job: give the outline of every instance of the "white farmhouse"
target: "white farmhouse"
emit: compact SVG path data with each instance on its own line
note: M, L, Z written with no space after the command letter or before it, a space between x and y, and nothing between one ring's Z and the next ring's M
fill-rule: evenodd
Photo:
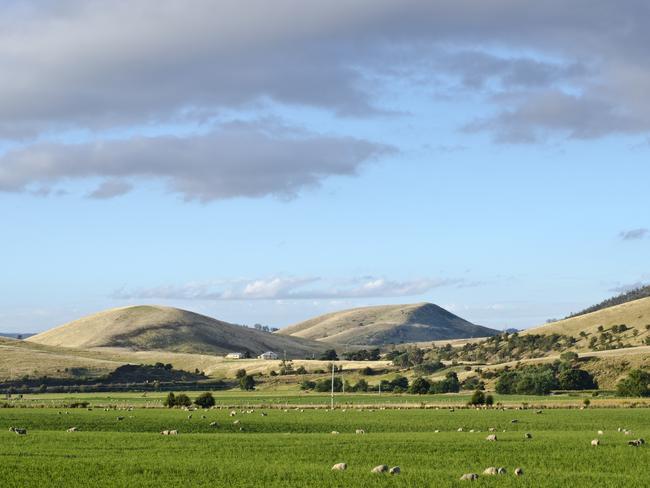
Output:
M245 353L237 352L232 352L234 353L229 353L224 357L227 359L243 359L245 355L243 354Z
M271 351L268 351L263 353L258 356L258 359L272 360L276 360L280 357L277 354Z

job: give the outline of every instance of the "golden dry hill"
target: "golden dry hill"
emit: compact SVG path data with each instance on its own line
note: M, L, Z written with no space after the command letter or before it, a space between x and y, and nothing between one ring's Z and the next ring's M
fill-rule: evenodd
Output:
M192 312L170 307L145 305L147 306L132 306L108 310L76 320L28 338L27 341L43 345L85 349L94 348L124 348L143 351L160 350L183 353L204 354L224 354L230 352L249 352L254 355L270 350L282 356L286 353L288 358L313 356L320 354L325 348L323 344L301 338L278 335L235 325Z
M483 337L496 334L498 331L473 324L436 305L429 303L420 303L416 304L377 306L351 309L324 315L281 329L277 334L336 344L383 346L383 345L462 338Z

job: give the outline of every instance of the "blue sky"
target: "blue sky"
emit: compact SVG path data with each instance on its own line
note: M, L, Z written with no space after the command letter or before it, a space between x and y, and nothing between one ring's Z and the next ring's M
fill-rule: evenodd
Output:
M551 1L528 12L510 1L489 1L480 16L471 2L347 3L345 8L315 4L304 10L295 2L280 1L269 18L263 3L231 3L217 21L211 3L155 2L69 2L57 5L15 1L0 17L0 70L13 73L0 88L0 164L0 255L4 256L0 296L0 331L38 331L104 308L140 303L159 303L182 307L236 323L282 326L325 312L362 305L431 301L471 321L497 328L532 326L580 309L631 286L650 281L649 193L650 101L642 88L650 78L650 67L639 47L648 34L633 22L648 8L634 1L620 9L610 1L590 12ZM613 15L628 23L626 33L602 28Z

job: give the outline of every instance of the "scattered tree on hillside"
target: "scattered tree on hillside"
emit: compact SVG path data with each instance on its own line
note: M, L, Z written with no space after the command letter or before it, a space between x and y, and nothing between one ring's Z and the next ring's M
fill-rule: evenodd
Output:
M255 389L256 382L255 381L252 375L246 375L240 379L240 388L241 390L250 391Z
M650 397L650 373L641 369L635 369L630 371L627 377L619 382L617 386L617 393L622 396L645 397Z

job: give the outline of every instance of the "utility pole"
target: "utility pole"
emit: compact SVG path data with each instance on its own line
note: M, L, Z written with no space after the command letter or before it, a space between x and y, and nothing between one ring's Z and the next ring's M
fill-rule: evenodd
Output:
M334 365L332 362L332 370L331 389L331 408L333 411L334 405Z
M381 381L380 379L379 386L379 395L381 395Z

